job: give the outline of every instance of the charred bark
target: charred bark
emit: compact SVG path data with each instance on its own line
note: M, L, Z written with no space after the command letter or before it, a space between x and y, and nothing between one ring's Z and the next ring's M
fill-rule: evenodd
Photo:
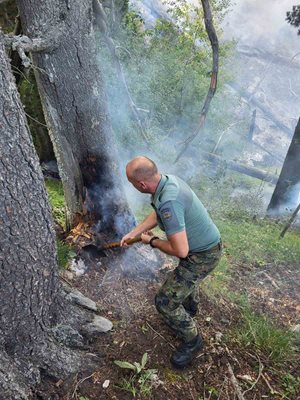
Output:
M40 382L41 370L60 378L78 370L82 356L57 343L51 332L53 327L66 320L66 316L71 314L71 307L63 296L57 272L55 236L52 224L51 212L43 182L43 177L33 145L26 120L0 34L0 185L0 293L1 301L0 324L0 388L1 398L14 399L27 399L31 392L31 388ZM78 321L83 317L79 314L73 319Z
M267 210L267 215L272 216L278 216L295 209L299 202L300 192L300 118L295 129L294 135L289 148L277 183Z
M45 43L53 36L52 48L41 49L31 54L35 68L36 77L46 119L63 183L66 203L67 227L75 225L78 215L83 214L84 192L95 199L93 214L87 208L87 212L101 221L101 231L108 229L119 236L133 225L134 220L126 202L120 176L112 131L107 110L104 86L97 52L94 27L93 0L66 2L47 0L42 3L38 0L17 0L24 33L32 39L46 38Z

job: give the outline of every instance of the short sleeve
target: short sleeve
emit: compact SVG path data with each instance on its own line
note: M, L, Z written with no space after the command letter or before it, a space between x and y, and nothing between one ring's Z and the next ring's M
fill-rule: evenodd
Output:
M158 212L162 223L164 227L167 236L183 231L185 229L184 208L182 204L177 201L173 200L172 201L168 201L160 205Z

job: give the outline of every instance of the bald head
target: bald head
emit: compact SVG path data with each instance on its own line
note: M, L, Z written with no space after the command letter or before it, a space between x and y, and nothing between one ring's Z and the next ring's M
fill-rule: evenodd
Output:
M126 172L128 180L141 192L150 193L154 192L161 177L156 165L152 160L144 156L140 156L133 159L127 164L126 168Z
M148 158L143 156L139 156L130 161L127 165L126 169L127 175L128 175L133 178L139 180L144 180L148 181L149 180L158 173L158 170L156 165L152 160Z

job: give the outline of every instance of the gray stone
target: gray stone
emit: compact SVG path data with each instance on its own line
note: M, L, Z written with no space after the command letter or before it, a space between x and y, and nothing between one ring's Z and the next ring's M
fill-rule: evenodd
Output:
M298 333L300 332L300 324L295 325L291 326L290 330L293 332Z
M72 289L66 297L69 300L73 303L81 306L88 309L96 312L98 309L97 304L92 300L82 294L82 293L75 289Z
M84 346L84 343L83 338L79 332L70 326L61 324L56 326L52 329L53 335L57 341L64 344L69 347L73 347L80 348Z
M111 321L103 317L99 316L95 316L93 322L89 323L83 327L83 332L88 335L96 335L99 333L104 333L110 331L113 327L113 325Z

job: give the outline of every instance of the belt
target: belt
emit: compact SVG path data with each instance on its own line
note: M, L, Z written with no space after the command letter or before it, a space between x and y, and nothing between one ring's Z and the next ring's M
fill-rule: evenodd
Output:
M188 256L200 254L203 254L216 251L222 249L222 240L220 239L219 243L213 247L209 249L202 251L197 252L193 252L193 251L188 253Z

